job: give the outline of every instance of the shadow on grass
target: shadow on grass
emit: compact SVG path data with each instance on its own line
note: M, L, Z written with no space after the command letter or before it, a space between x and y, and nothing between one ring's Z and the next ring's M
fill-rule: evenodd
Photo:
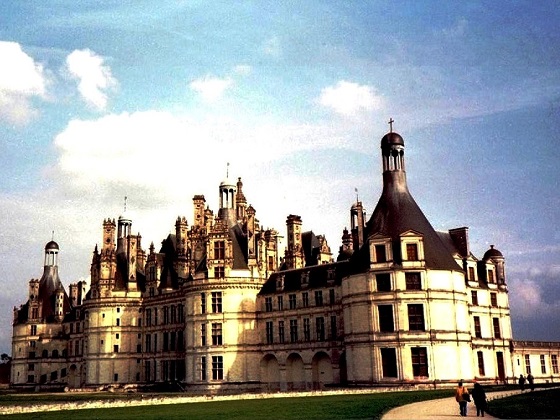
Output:
M535 392L525 391L527 392L510 397L489 401L488 413L500 419L545 419L560 418L560 406L557 401L560 401L560 389L553 389Z

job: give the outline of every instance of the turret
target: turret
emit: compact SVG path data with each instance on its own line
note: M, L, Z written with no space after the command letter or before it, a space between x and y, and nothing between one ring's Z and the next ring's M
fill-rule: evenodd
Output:
M361 201L357 201L356 203L352 205L350 212L351 218L351 231L354 250L358 250L363 245L364 239L364 222L365 218L363 206Z
M246 215L247 205L247 201L245 196L242 190L243 184L239 176L237 183L236 203L237 213L237 221L243 221Z
M205 199L204 195L196 195L193 197L194 219L193 226L196 228L201 228L205 226Z
M294 215L289 215L286 222L287 226L287 248L285 252L285 257L286 267L289 269L294 269L304 267L304 256L303 252L301 231L302 221L300 216Z

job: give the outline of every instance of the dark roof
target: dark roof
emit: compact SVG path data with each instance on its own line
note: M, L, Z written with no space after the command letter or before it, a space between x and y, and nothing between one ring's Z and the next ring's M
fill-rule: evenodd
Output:
M494 248L494 245L491 245L489 250L486 251L483 257L484 260L486 260L490 259L494 257L501 258L503 258L503 255L498 249Z
M63 313L66 313L70 308L70 302L67 294L63 287L58 274L58 266L44 266L44 271L39 283L38 299L42 304L42 317L46 322L50 322L54 321L55 307L56 294L58 290L62 290L64 294L63 301Z
M247 263L248 259L248 243L247 236L241 227L237 224L230 228L230 237L232 241L233 251L233 269L247 269L248 267Z
M395 132L392 132L388 133L382 138L381 143L381 147L384 148L385 146L392 145L403 145L404 147L404 142L403 138L397 133Z
M54 249L59 250L59 246L55 241L51 241L46 244L45 249L46 250Z
M159 288L164 289L168 288L177 289L179 284L178 274L174 266L174 263L176 251L176 235L170 234L162 243L160 251L163 257L163 263L160 278Z
M301 234L302 246L304 252L305 262L305 266L313 266L318 264L318 255L320 251L320 243L318 238L312 231L308 231Z

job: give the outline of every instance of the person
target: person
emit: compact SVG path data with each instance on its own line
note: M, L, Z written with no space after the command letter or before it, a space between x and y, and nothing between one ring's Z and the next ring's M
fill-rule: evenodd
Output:
M459 405L460 411L460 415L463 416L467 416L467 404L469 400L470 402L470 396L466 387L464 386L462 381L458 381L458 386L455 391L455 398Z
M531 391L534 391L534 378L532 374L530 372L527 377L527 381L529 385Z
M482 416L483 418L485 412L487 403L486 394L484 389L480 383L476 382L473 389L471 393L473 401L476 407L477 411L477 416Z
M520 387L521 391L524 391L525 385L525 379L523 375L521 374L520 374L518 382Z

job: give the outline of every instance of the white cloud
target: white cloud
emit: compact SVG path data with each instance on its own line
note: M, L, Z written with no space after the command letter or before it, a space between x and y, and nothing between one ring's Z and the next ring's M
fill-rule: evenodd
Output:
M249 65L238 65L234 67L233 71L234 73L242 76L246 76L250 74L252 71L252 67Z
M107 92L111 89L117 86L117 80L111 75L111 70L108 66L104 64L105 59L87 48L83 50L75 50L66 57L66 68L72 77L78 81L78 89L83 98L86 102L99 110L103 110L107 107L108 97Z
M189 87L200 95L204 101L209 103L217 101L224 95L225 91L233 85L233 80L228 77L222 79L208 75L190 82Z
M35 62L33 58L26 54L18 43L0 41L0 81L0 118L3 118L10 122L18 124L27 122L37 111L32 106L31 101L33 97L44 97L47 83L42 65Z
M464 35L465 34L468 27L468 21L464 18L459 18L453 27L443 29L443 34L447 36L454 37L460 37Z
M274 36L270 38L266 40L265 40L262 46L262 50L264 53L266 55L277 58L282 54L282 48L280 40L277 36Z
M383 98L376 94L373 87L366 85L360 85L356 83L341 80L334 86L330 86L323 89L319 98L319 103L324 106L332 109L339 114L346 116L355 116L360 112L377 110L381 109L383 102Z

